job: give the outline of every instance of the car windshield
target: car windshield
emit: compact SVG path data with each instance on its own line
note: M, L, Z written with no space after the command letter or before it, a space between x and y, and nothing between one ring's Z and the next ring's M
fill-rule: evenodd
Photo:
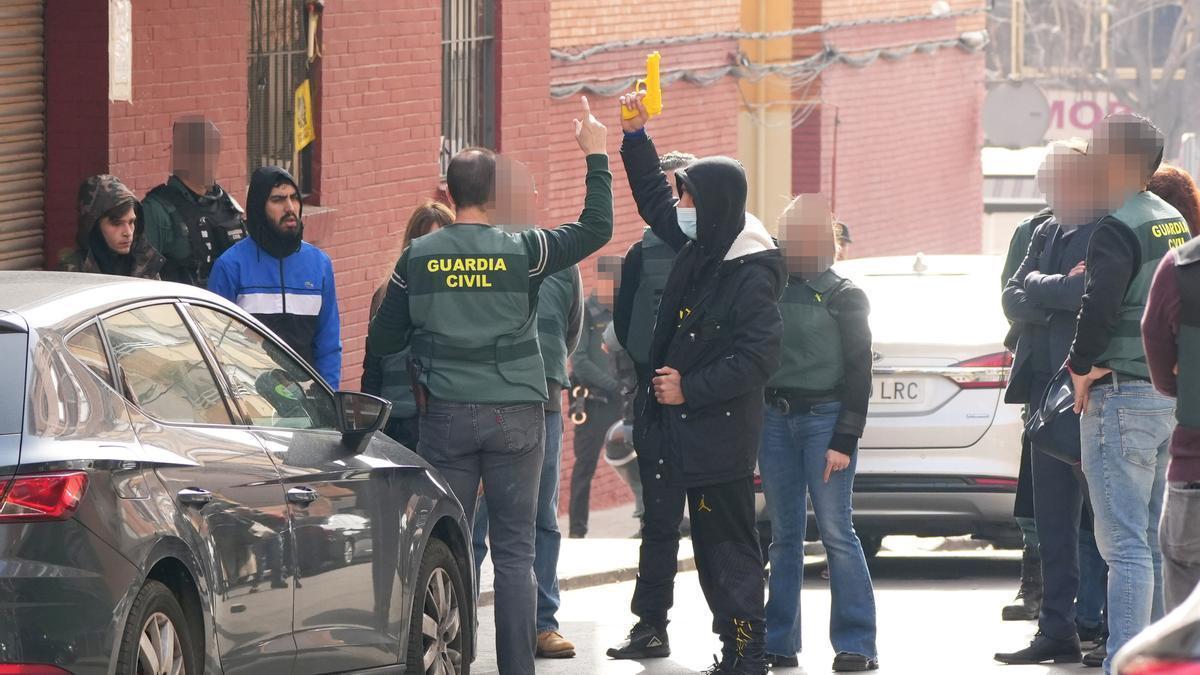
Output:
M17 434L21 432L22 414L25 398L24 391L27 344L27 335L23 333L0 333L0 435ZM5 462L4 458L0 457L0 463Z
M998 343L1008 330L1000 304L1000 268L985 257L974 270L965 266L916 274L910 270L875 269L864 260L862 265L848 266L842 271L867 294L870 304L870 322L874 342L890 344L945 344L962 345Z

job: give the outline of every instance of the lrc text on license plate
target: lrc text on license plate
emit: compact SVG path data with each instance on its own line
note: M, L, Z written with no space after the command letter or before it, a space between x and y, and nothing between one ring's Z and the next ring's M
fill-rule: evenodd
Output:
M922 383L916 380L912 380L889 378L875 378L873 382L870 401L878 404L893 403L919 403L923 398L924 394Z

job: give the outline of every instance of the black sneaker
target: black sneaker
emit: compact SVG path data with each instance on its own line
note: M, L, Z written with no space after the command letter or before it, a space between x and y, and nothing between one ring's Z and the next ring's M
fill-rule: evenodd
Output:
M845 652L841 652L836 655L831 669L836 672L859 672L875 670L879 669L878 659L859 654Z
M769 668L795 668L799 666L798 657L794 655L792 656L785 656L771 653L767 653L766 658Z
M764 664L756 667L750 665L735 657L732 661L726 660L718 661L716 656L713 656L714 664L702 672L702 675L766 675L768 667Z
M1029 665L1049 662L1058 663L1080 663L1081 653L1077 637L1073 636L1067 640L1056 640L1038 632L1029 646L1021 650L1010 653L995 653L994 658L999 662L1012 665L1017 664Z
M1098 641L1097 646L1082 656L1081 662L1085 667L1092 668L1098 668L1102 667L1107 654L1106 640L1102 639Z
M670 657L669 641L665 627L654 626L639 621L630 631L626 641L615 647L607 650L607 656L614 659L632 659L632 660Z

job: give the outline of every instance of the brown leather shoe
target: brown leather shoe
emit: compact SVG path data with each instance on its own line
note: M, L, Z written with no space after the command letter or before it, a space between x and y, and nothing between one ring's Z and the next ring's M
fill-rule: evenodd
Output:
M540 632L537 639L537 647L536 656L543 658L573 658L575 655L575 646L555 630Z

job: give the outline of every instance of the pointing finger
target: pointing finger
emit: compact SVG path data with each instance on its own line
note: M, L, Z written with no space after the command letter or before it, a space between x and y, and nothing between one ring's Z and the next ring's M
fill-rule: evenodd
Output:
M586 96L581 96L581 100L584 113L584 119L587 119L587 117L591 116L590 104Z

